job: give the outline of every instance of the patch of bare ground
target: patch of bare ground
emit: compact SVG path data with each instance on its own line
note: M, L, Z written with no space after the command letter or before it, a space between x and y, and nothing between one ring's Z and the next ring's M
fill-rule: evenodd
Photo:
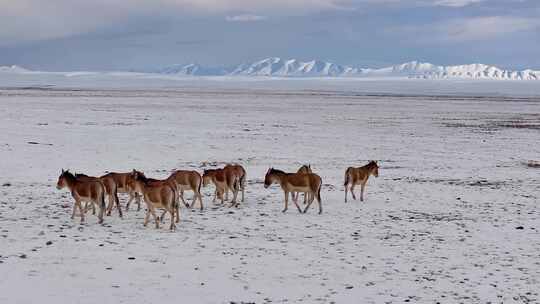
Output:
M428 178L406 177L401 178L393 178L393 180L398 181L405 181L411 183L431 183L452 185L465 186L472 186L487 187L498 188L507 185L507 181L492 181L485 179L473 179L469 180L461 179L437 178Z
M469 128L476 132L489 132L500 131L504 129L521 129L540 130L540 114L522 114L504 118L499 117L493 118L479 118L476 120L464 120L456 122L450 122L446 121L442 122L442 126L453 128Z
M529 161L525 163L526 166L530 168L540 168L540 161L529 160Z

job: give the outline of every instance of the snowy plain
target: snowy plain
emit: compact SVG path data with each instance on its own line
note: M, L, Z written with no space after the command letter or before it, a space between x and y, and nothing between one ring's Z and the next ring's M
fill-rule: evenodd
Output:
M476 82L405 80L242 80L193 78L182 80L161 78L78 75L75 80L60 75L59 79L13 76L0 76L0 193L0 303L293 303L536 303L540 301L540 221L539 217L540 169L526 166L529 160L540 160L540 88L529 82L494 81ZM212 188L204 188L205 211L181 209L181 222L174 233L143 224L144 210L127 212L122 220L114 212L101 227L94 216L88 216L85 225L70 219L72 200L68 191L54 188L61 167L93 175L136 168L155 178L165 178L173 168L201 170L228 162L238 162L248 170L246 202L233 209L211 203ZM323 178L323 215L317 215L315 208L302 215L293 208L282 214L283 194L277 185L265 190L262 181L269 166L292 171L307 162ZM365 202L353 201L344 204L343 173L348 166L361 166L371 159L380 160L380 177L369 179ZM125 206L126 196L119 196Z

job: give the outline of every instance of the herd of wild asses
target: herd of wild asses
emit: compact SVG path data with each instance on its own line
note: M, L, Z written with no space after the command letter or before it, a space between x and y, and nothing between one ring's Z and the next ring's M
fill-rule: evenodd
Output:
M204 170L202 177L197 171L180 170L174 171L167 179L159 180L146 177L144 173L136 170L126 173L109 173L99 177L94 177L83 174L75 174L63 169L58 179L57 188L62 189L66 186L70 191L75 201L71 218L73 219L78 208L82 223L87 210L91 207L95 215L97 205L99 223L103 223L104 214L110 215L115 206L122 218L122 209L119 203L118 193L125 193L130 196L124 210L129 211L130 204L134 199L140 211L141 206L140 197L144 198L147 208L144 224L146 227L151 214L157 228L167 212L171 215L170 229L175 230L175 222L179 223L179 205L180 199L187 208L195 207L197 200L201 211L203 210L203 202L201 192L201 188L213 183L215 187L213 202L219 199L222 205L227 199L229 190L233 196L230 202L231 206L238 207L237 195L241 190L242 194L241 202L244 202L244 195L246 179L246 170L239 164L228 164L222 168ZM289 193L300 214L306 212L316 198L320 215L322 211L321 192L322 180L320 176L312 172L310 165L303 165L296 173L289 173L273 168L269 168L265 175L264 186L266 188L273 184L279 184L284 192L285 196L283 213L288 210ZM349 190L355 200L354 185L361 185L360 199L362 202L365 186L370 175L377 177L379 167L376 161L370 161L367 165L360 167L348 167L345 172L345 202L347 202L347 195ZM194 195L191 205L184 200L184 191L192 191ZM298 203L298 197L303 192L305 208L301 209ZM160 217L156 215L156 208L164 210ZM106 197L109 202L106 206ZM83 209L82 202L86 203Z

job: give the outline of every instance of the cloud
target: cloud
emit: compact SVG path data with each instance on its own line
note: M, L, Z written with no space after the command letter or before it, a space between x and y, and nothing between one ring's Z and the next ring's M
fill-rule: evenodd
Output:
M434 2L434 5L439 6L458 7L464 7L472 4L479 3L484 1L486 0L438 0Z
M323 12L349 11L354 10L365 12L372 8L390 7L394 8L429 7L439 9L458 8L481 3L504 3L509 8L515 3L533 0L90 0L0 0L0 46L10 46L28 42L69 37L122 26L131 22L143 22L148 19L155 18L165 19L169 18L216 17L217 20L236 22L259 21L271 16L303 16ZM466 34L453 34L458 39L474 35L474 29L467 24L460 30ZM510 28L525 27L519 20L508 21ZM490 20L475 20L483 28ZM384 15L384 9L376 9L376 14ZM431 16L419 15L419 20Z
M266 14L299 15L322 11L342 9L353 0L184 0L78 0L19 0L15 1L7 0L0 0L0 45L12 45L22 42L60 38L90 32L124 23L128 19L160 16L164 18L171 17L221 15L234 13L229 21L250 21L261 20L260 11Z
M246 22L261 21L267 19L267 18L268 17L264 16L249 14L241 14L243 15L227 16L226 19L227 21L232 22Z
M487 40L519 32L532 30L540 27L540 20L531 18L527 18L503 16L492 16L488 17L477 17L466 19L461 19L442 24L438 26L438 30L446 36L449 41L476 41Z
M507 37L512 34L521 32L536 31L540 28L540 20L536 18L505 16L485 16L481 17L459 18L456 19L428 24L409 26L390 27L384 31L389 35L396 35L408 37L415 37L415 41L424 44L433 44L434 42L445 43L474 42L485 41Z

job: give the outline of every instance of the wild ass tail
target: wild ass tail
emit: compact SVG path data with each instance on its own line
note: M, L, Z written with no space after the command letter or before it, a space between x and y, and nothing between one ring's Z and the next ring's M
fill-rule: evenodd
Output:
M241 176L240 181L240 185L241 189L244 189L245 187L246 175L245 171L244 174Z
M104 210L105 210L106 206L105 199L106 189L104 184L102 183L101 182L102 188L101 194L100 196L100 200L99 204L101 209Z
M347 186L349 184L350 178L350 174L349 174L351 169L350 167L346 170L345 175L344 182L344 186Z

